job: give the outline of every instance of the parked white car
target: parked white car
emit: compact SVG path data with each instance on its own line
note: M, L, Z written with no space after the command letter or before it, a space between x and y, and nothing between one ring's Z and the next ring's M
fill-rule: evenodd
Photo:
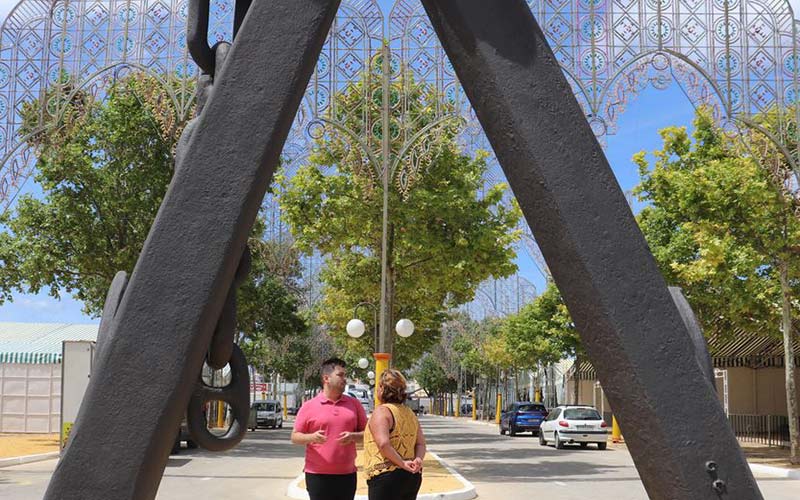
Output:
M594 407L588 406L565 405L551 409L546 419L541 425L539 435L539 444L544 446L551 442L558 449L563 449L565 444L579 444L583 449L590 443L595 443L599 450L605 450L607 446L608 427L600 414Z
M346 394L357 399L361 404L367 414L369 414L373 411L374 407L374 403L369 391L364 389L355 388L351 388L347 390Z

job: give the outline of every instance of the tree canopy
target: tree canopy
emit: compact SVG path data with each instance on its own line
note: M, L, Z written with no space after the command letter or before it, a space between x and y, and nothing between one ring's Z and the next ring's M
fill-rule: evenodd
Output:
M786 386L793 460L799 461L800 437L797 426L797 407L792 346L796 336L797 297L800 290L800 200L797 195L797 180L791 164L797 152L768 138L769 130L795 115L792 110L773 110L756 117L753 126L737 138L729 137L715 124L709 110L700 109L694 122L694 132L690 138L685 127L670 127L661 131L664 148L654 153L655 161L651 166L643 152L633 158L639 166L642 182L636 191L640 199L648 203L637 219L667 280L682 287L706 331L732 335L737 329L775 336L783 335L785 356Z
M6 229L0 232L0 302L11 300L13 292L34 293L47 289L54 298L66 292L82 302L86 313L95 317L101 313L108 288L115 274L121 270L131 273L171 179L174 167L174 148L186 122L169 104L162 81L135 72L109 87L102 99L94 99L89 92L79 91L62 101L63 112L55 116L43 112L38 100L25 105L22 133L29 137L29 145L35 149L37 162L35 179L42 193L25 195L19 199L15 210L0 215L0 224ZM255 225L249 241L253 255L252 272L238 292L238 323L242 342L252 361L261 366L264 362L252 358L269 341L275 344L273 351L280 351L266 361L284 371L293 370L290 356L302 355L303 350L293 345L302 340L286 338L296 336L302 339L307 330L306 321L299 315L295 275L299 270L296 253L288 256L274 242L264 241L264 223L260 219ZM39 116L49 117L45 129L38 128ZM277 348L287 342L295 347ZM176 82L174 92L182 91Z
M410 318L416 324L416 333L408 339L397 339L394 351L395 365L408 367L436 342L442 322L453 307L473 299L477 286L487 278L507 276L514 272L514 244L520 236L516 228L521 215L519 208L504 201L505 184L484 186L487 153L468 155L458 147L453 124L436 125L436 109L447 106L432 88L422 85L407 87L392 83L392 100L405 104L391 107L391 159L400 165L392 179L389 196L389 285L393 319ZM282 211L300 248L307 252L318 251L326 258L321 277L325 289L319 319L345 349L364 356L372 351L372 334L357 341L345 338L344 328L359 302L378 304L380 298L382 206L383 192L374 166L365 151L376 139L368 125L379 122L380 106L363 95L380 95L379 79L374 73L334 96L336 110L344 110L332 119L344 124L353 134L342 132L340 126L330 126L317 141L317 150L293 176L279 176L277 194ZM428 126L432 128L402 156L403 144ZM360 309L370 333L374 325L372 310ZM379 152L372 156L381 164Z

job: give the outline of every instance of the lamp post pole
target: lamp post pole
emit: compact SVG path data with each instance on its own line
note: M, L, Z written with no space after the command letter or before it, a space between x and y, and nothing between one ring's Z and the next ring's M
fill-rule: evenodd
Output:
M324 118L319 119L348 137L351 144L359 148L367 161L380 177L382 188L381 285L377 336L374 348L374 358L376 362L376 378L389 367L393 351L393 338L389 329L393 322L394 287L390 273L390 261L391 247L389 221L389 194L391 180L407 154L411 154L414 149L437 129L449 121L458 119L458 115L452 114L440 116L415 133L401 145L397 154L393 158L391 142L391 50L388 43L384 43L381 52L381 143L379 159L358 134L341 123ZM413 323L407 320L408 324L397 331L413 332Z
M392 352L391 338L388 334L388 326L392 321L392 311L390 305L390 297L388 273L388 261L389 257L388 246L389 193L390 165L390 76L390 50L388 44L384 44L382 50L382 126L381 163L383 198L382 221L381 258L381 287L380 308L381 320L379 326L378 346L375 353L376 365L376 376L383 372L377 364L385 360L387 369Z

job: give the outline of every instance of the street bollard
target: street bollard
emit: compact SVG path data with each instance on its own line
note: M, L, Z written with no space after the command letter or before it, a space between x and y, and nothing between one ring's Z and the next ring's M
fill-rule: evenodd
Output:
M283 397L283 419L285 419L288 417L287 400L287 396L284 392Z
M223 428L225 424L225 407L223 401L218 401L217 410L217 417L216 428Z
M612 443L618 443L622 442L621 431L616 417L612 415Z
M503 394L498 393L497 395L496 412L495 419L495 423L500 424L501 417L502 395Z

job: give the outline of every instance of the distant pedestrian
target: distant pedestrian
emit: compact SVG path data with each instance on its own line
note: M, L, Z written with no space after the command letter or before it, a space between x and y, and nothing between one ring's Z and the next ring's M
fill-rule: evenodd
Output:
M421 485L423 462L426 451L425 439L417 418L409 407L403 404L406 398L406 380L398 370L388 369L381 374L377 390L378 398L381 404L375 408L364 434L364 470L367 477L369 500L412 500L416 498Z
M292 443L306 446L304 470L307 490L311 500L353 500L356 489L356 443L361 442L367 419L365 411L357 399L344 394L347 374L345 361L337 358L330 358L323 363L321 369L323 392L302 405L297 414L291 438Z

